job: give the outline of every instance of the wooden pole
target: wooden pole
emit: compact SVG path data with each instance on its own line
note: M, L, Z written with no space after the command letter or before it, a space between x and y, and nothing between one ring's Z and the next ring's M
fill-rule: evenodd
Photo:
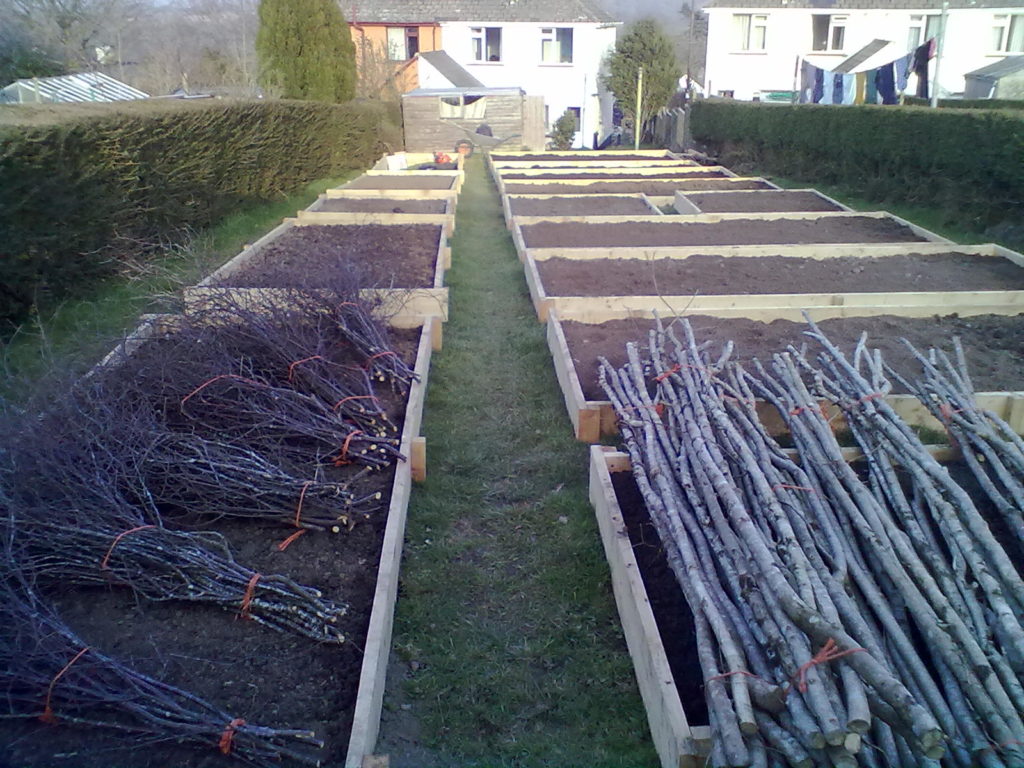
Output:
M642 109L643 87L643 78L644 72L642 64L638 72L634 134L634 149L639 151L641 137L642 125Z
M944 0L942 6L936 50L936 61L932 86L932 93L930 103L931 108L938 108L938 97L940 66L943 53L949 3L948 0Z

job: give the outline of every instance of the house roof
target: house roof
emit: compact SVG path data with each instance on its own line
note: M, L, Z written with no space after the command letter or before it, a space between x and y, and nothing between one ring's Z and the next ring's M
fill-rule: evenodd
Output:
M339 0L346 19L355 23L385 23L398 24L431 23L447 21L517 22L540 22L561 23L584 22L608 23L615 19L590 0L460 0Z
M1012 74L1019 71L1024 70L1024 56L1012 56L965 74L965 77L982 78L990 80L996 80L1008 74Z
M99 72L87 72L61 76L17 80L0 91L0 101L18 100L18 92L33 94L27 100L32 101L38 93L39 100L49 102L107 102L150 98L147 94Z
M430 64L455 87L462 87L477 88L484 87L482 83L444 51L421 52L416 55Z
M738 8L844 10L928 10L941 11L944 0L712 0L704 5L704 9L729 8ZM1023 4L1021 0L949 0L949 9L1021 8Z
M522 96L525 92L519 87L503 87L459 88L419 88L402 94L402 99L420 97L438 97L460 95L471 96Z

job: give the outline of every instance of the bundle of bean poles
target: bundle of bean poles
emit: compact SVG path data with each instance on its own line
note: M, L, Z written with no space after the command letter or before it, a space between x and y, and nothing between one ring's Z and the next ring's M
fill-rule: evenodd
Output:
M202 698L138 672L86 644L61 619L21 575L4 570L0 579L0 694L5 702L0 717L11 719L40 720L46 723L67 722L124 733L135 747L165 742L191 745L211 753L217 751L252 766L319 764L315 753L323 744L309 731L267 727L235 717Z
M651 332L645 359L636 344L627 345L629 362L618 370L602 360L600 379L616 410L635 477L675 575L692 610L713 738L711 766L934 766L1015 766L1024 764L1022 616L1024 599L1020 576L970 498L883 400L889 389L880 357L861 344L850 361L812 325L810 333L823 349L813 363L795 347L750 370L729 361L731 344L714 358L684 322ZM847 463L822 399L842 410L867 461L866 479ZM774 405L792 436L794 449L785 451L769 434L758 418L757 398ZM978 435L1000 434L1006 458L1021 447L990 414ZM961 387L961 399L934 405L967 421L974 408ZM926 374L921 391L938 385Z

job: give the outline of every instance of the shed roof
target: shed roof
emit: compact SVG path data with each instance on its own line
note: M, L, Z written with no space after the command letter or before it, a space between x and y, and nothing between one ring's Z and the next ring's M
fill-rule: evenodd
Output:
M355 23L389 23L396 24L433 23L446 21L541 22L561 23L584 22L609 23L614 21L613 17L590 0L340 0L346 19Z
M480 88L484 87L482 83L443 50L421 52L416 55L425 60L431 65L455 87L463 87Z
M1024 56L1012 56L965 74L965 77L981 78L991 80L997 80L1003 76L1024 70Z
M403 99L411 97L430 97L463 95L484 96L493 96L512 95L521 96L526 93L519 87L497 87L493 88L483 87L456 87L452 88L417 88L402 95Z
M51 102L109 102L150 98L148 94L125 84L100 72L87 72L61 76L17 80L0 91L5 101L19 101L18 92L33 94L28 100L34 100L37 93L40 101Z
M704 5L705 9L727 8L804 9L827 10L928 10L941 11L944 0L712 0ZM949 0L949 9L967 9L1020 8L1024 7L1024 0Z

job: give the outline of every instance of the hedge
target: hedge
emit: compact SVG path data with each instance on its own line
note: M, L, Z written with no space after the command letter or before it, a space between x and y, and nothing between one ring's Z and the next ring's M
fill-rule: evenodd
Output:
M1024 110L1024 100L998 99L939 99L938 108L963 109L975 109L998 110L1003 109ZM905 104L915 106L930 106L930 100L914 97L905 97Z
M116 272L119 257L144 258L156 243L208 225L239 206L292 192L311 180L372 163L382 152L381 136L390 117L379 103L328 104L284 101L144 102L101 109L94 105L79 110L14 106L0 109L0 290L0 319L22 320L40 294L59 298L79 292L96 280Z
M1012 113L873 106L777 105L708 100L694 104L691 125L694 138L721 155L726 164L750 163L769 172L811 182L840 184L874 200L894 200L936 208L961 224L979 230L998 223L1021 222L1024 199L1024 117Z

